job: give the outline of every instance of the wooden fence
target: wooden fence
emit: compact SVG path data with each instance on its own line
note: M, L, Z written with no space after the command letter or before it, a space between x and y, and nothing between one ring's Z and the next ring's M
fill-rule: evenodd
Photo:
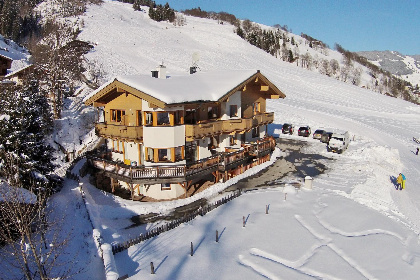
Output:
M189 222L199 215L203 216L214 209L238 197L242 194L241 190L237 190L231 194L213 203L200 208L185 216L181 218L172 221L164 225L158 227L139 235L138 237L134 238L122 243L112 245L112 251L114 255L132 246L156 236L157 236L164 232L168 231L177 227L183 223Z

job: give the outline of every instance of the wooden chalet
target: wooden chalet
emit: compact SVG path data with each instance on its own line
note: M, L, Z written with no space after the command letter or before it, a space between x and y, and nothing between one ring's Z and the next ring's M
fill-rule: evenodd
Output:
M13 83L17 85L21 85L22 84L24 79L33 71L34 67L33 63L22 68L10 73L6 75L5 76L4 78L9 80L13 82Z
M274 139L267 135L267 125L273 122L274 114L266 111L266 99L285 98L284 94L259 71L242 70L230 71L199 72L188 75L167 76L165 66L160 66L151 75L118 77L100 87L85 100L85 105L93 105L97 110L96 133L106 140L106 149L88 157L89 163L110 179L113 187L117 185L130 190L132 199L138 196L146 196L156 199L169 199L186 197L190 187L200 181L210 181L215 182L226 180L243 172L247 169L268 160L275 145Z

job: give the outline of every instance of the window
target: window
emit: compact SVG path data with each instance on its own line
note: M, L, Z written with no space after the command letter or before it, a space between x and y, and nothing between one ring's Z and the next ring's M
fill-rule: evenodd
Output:
M109 110L111 111L111 122L122 122L125 115L125 111L124 110L120 110L113 109Z
M175 159L176 163L178 161L182 161L184 158L183 152L183 148L181 145L180 147L176 147L175 150Z
M215 107L208 107L208 119L213 119L218 117L218 107L214 106Z
M236 133L235 135L231 135L230 138L230 146L233 146L237 144L237 140Z
M167 112L157 112L157 125L160 126L169 126L170 124L170 120L169 113Z
M260 102L257 102L253 103L253 114L255 115L260 113Z
M259 127L256 127L252 128L252 137L254 138L259 137Z
M152 112L149 112L145 113L145 125L148 126L152 126L153 124L153 116Z
M117 140L113 140L113 147L112 151L115 152L119 153L123 153L123 146L124 142Z
M172 148L158 149L160 148L150 148L146 147L146 161L151 162L175 162L184 160L184 148L185 147L181 146L180 147Z
M150 148L146 148L146 161L153 162L154 162L154 149Z
M135 125L140 126L142 126L143 125L142 120L142 111L137 110L137 124Z
M185 114L185 123L188 124L196 124L197 119L196 116L197 116L196 109L186 109Z
M180 110L176 111L172 111L168 112L160 111L148 112L144 112L144 119L145 117L144 124L146 126L172 126L177 125L184 124L184 112Z
M158 149L158 161L161 162L170 161L170 155L171 157L170 149Z
M230 105L230 115L231 119L233 117L237 117L238 115L237 105Z
M171 190L171 184L169 183L165 183L161 184L161 188L162 192L164 190Z
M175 111L174 114L174 119L175 125L183 124L183 111Z

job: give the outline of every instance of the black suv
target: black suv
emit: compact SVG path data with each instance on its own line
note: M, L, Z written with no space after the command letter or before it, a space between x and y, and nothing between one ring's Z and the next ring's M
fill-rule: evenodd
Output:
M284 125L283 123L282 132L284 134L293 134L293 125L291 124L285 123Z
M309 126L302 126L304 127L300 127L298 131L298 135L300 136L309 137L311 134L311 130Z

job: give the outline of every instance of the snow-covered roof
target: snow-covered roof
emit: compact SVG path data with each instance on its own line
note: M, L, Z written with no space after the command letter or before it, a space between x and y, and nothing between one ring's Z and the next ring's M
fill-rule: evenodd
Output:
M201 101L217 101L228 94L238 90L238 86L240 86L256 76L263 78L273 91L279 96L284 97L284 94L257 70L220 70L216 71L201 72L185 75L173 75L166 78L154 78L148 75L133 75L119 76L112 80L106 83L96 90L85 99L85 104L90 105L94 101L108 92L107 87L111 85L117 81L133 89L137 90L158 100L166 104L171 104Z
M29 68L33 67L33 64L28 64L30 65L27 65L24 67L16 70L10 73L9 73L3 77L7 78L11 77L19 73L28 69Z
M8 60L13 61L13 59L7 56L3 55L0 53L0 57L4 58Z

